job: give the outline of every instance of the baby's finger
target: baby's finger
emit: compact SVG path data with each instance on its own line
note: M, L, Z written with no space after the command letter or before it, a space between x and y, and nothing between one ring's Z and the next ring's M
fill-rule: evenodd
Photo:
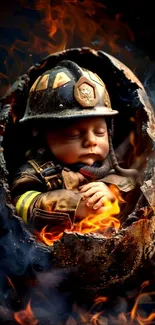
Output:
M97 187L99 184L97 182L93 182L91 183L90 183L83 185L79 187L80 192L84 192L88 190L92 187Z
M104 196L103 191L99 191L95 193L87 200L86 205L89 207L93 206L95 204L102 198L103 200ZM102 205L104 205L103 203Z
M97 192L96 187L93 187L84 192L82 192L82 198L84 199L88 199L86 198L90 197Z
M107 199L103 197L93 206L93 210L97 210L103 207L104 207L105 203Z
M104 206L105 201L110 201L111 203L115 203L113 202L117 199L116 198L113 194L114 193L111 193L107 192L99 191L95 193L89 198L88 199L86 205L90 207L95 204L101 199L102 199L102 206Z

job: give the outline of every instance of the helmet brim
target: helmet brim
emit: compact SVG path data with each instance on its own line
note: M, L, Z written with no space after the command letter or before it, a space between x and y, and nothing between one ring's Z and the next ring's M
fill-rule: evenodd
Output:
M63 111L56 113L50 114L46 114L31 116L26 116L22 118L19 122L22 123L34 120L35 121L44 120L69 119L77 118L90 117L94 117L99 116L97 117L112 116L117 115L119 112L116 110L112 110L111 108L103 107L99 106L101 107L85 108L82 109L82 110L78 108L66 109Z

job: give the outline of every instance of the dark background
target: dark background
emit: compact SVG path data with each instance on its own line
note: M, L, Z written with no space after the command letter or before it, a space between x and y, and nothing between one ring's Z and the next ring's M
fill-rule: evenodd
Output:
M44 0L31 0L18 0L14 1L1 1L0 8L0 97L4 94L9 84L13 82L20 75L26 72L35 63L40 61L47 55L68 48L86 46L108 52L127 64L140 79L153 100L154 96L155 62L155 13L153 7L153 2L148 1L130 0L106 0L102 1L88 0Z

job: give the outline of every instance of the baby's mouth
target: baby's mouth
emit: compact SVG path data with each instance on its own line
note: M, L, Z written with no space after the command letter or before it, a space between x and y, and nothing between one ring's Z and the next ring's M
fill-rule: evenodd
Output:
M80 158L93 158L100 157L100 155L96 153L89 153L87 154L81 155Z
M82 162L86 162L87 164L90 159L91 163L91 164L97 161L101 161L102 159L102 158L99 154L91 153L87 153L89 154L85 154L80 156L80 161Z

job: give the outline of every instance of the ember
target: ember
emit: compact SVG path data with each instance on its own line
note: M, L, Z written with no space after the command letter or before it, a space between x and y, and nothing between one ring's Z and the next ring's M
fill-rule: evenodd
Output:
M7 277L8 281L8 282L13 289L15 291L16 291L13 283L11 279L12 278Z
M36 325L38 324L38 320L35 318L33 313L31 307L30 301L29 301L25 310L21 310L19 311L14 313L14 317L17 322L22 325L27 325L31 324L32 325Z

